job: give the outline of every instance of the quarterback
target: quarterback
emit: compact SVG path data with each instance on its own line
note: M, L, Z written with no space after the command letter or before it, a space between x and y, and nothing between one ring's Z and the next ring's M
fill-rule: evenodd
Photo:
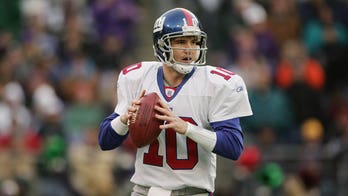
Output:
M102 150L109 150L119 147L128 135L128 127L127 122L135 111L140 98L146 93L155 92L161 97L160 105L155 108L157 112L156 118L166 122L159 127L163 130L155 141L148 145L137 149L135 165L135 172L130 181L135 184L131 196L148 195L159 195L163 196L170 195L211 195L214 191L214 183L216 175L216 154L236 161L243 150L243 135L239 120L240 117L252 115L245 83L240 76L230 71L217 67L206 65L207 35L203 32L198 19L192 12L183 8L175 8L164 13L156 20L153 30L153 46L155 55L159 61L149 62L140 62L123 69L118 78L117 87L118 102L113 113L104 119L100 126L99 138L99 144Z

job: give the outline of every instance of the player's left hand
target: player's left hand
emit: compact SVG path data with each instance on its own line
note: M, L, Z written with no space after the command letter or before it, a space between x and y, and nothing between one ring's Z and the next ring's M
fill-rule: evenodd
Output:
M158 111L158 114L156 114L156 118L160 119L165 121L165 124L160 126L160 129L172 129L181 134L185 134L187 129L187 123L183 120L174 114L166 104L161 100L160 99L159 105L155 106L155 110Z

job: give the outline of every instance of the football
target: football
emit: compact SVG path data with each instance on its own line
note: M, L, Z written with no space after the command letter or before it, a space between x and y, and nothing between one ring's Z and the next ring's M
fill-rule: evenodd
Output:
M159 104L160 97L154 92L145 95L145 96L140 99L140 104L138 108L136 113L132 116L129 122L129 133L132 140L135 145L140 148L149 144L153 142L157 138L161 131L162 130L158 127L165 122L155 118L156 112L154 108L156 104Z

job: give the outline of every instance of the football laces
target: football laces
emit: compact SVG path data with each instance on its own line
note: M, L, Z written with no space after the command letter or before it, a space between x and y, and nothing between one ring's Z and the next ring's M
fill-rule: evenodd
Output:
M138 113L139 108L137 108L136 112L135 112L131 114L131 118L129 119L127 124L129 125L130 124L134 124L136 122L136 118Z

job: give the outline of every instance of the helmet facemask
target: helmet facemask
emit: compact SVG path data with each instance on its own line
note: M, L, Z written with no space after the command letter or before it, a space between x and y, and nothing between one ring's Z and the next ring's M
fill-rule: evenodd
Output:
M190 73L192 70L194 66L204 65L206 62L206 54L207 50L206 43L206 34L203 32L192 31L194 32L187 32L178 34L178 33L167 34L160 39L158 41L158 48L160 49L162 58L159 58L162 62L169 66L173 67L174 69L180 73L185 74ZM182 37L184 36L192 36L197 38L199 44L197 48L176 48L171 46L171 40L178 37ZM177 61L174 57L174 50L192 50L195 54L192 62L184 63L186 62L181 62ZM155 54L156 56L156 51Z

